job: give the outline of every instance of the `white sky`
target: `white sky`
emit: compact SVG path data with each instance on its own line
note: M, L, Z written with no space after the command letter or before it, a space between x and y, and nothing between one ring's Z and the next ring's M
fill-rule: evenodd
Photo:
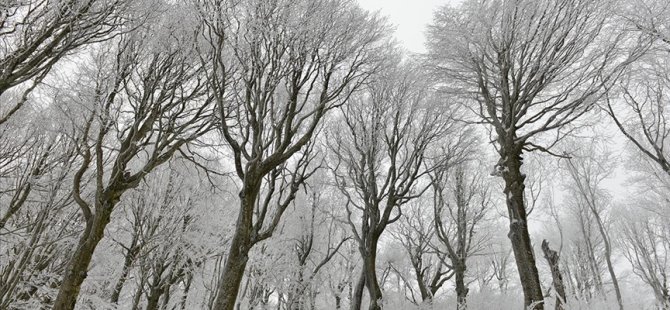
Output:
M441 6L448 4L455 4L459 0L358 0L358 3L364 8L373 11L379 10L381 14L389 17L390 21L396 26L396 36L406 49L412 52L424 52L424 32L425 28L432 20L434 10Z

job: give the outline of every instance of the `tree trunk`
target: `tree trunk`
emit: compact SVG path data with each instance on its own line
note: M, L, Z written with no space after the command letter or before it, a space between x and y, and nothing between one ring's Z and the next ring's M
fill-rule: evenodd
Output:
M521 172L522 159L520 146L516 151L509 151L502 154L505 159L502 175L505 182L505 187L504 191L509 214L510 224L510 230L508 236L511 241L517 267L524 294L524 301L526 307L532 306L532 309L537 310L544 309L543 302L543 296L533 250L528 230L527 217L524 200L524 193L525 187L524 183L525 177Z
M147 298L147 305L145 309L146 310L157 310L160 298L163 293L163 291L162 286L160 287L153 287L151 288Z
M114 205L110 203L103 203L101 208L97 208L96 212L87 224L76 249L68 264L59 292L53 306L52 310L70 310L74 309L75 305L81 286L87 275L87 271L91 261L94 252L98 244L104 235L104 230L110 219L110 215Z
M240 208L235 233L232 239L229 254L225 263L221 278L219 279L216 297L213 305L212 310L233 310L236 302L241 282L243 278L248 260L248 254L252 246L252 222L254 205L258 192L260 189L260 184L257 186L245 186L240 193L241 201Z
M181 298L180 304L180 308L181 310L185 310L186 308L186 304L193 278L193 276L190 272L186 280L183 294Z
M119 299L120 293L124 285L132 265L134 261L138 251L139 250L137 246L138 240L138 236L134 235L131 241L131 243L125 256L123 265L122 272L114 287L110 300L110 303L117 304Z
M597 222L599 231L604 242L605 248L605 257L607 265L608 271L610 275L614 288L619 308L619 310L624 310L621 292L619 287L618 280L614 271L613 266L611 259L611 244L608 236L605 230L604 225L600 216L595 208L595 202L591 207L591 211L592 211Z
M555 310L564 310L563 304L566 300L566 296L565 289L562 276L559 267L559 254L555 251L550 249L548 243L545 238L542 243L542 249L544 253L545 258L549 264L552 276L553 284L557 294L556 301Z
M361 269L361 274L357 283L354 290L353 295L350 299L351 300L351 304L350 306L351 310L359 310L361 309L363 293L365 286L365 277L364 266L362 271Z
M466 267L465 262L460 262L457 264L455 264L454 269L455 282L457 298L457 310L463 310L467 309L467 295L469 291L465 284L465 277Z
M335 299L335 309L337 310L341 309L341 297L339 293L336 293L334 297Z
M382 293L376 276L376 256L378 239L373 232L371 237L368 239L362 252L363 256L363 272L365 279L365 286L367 287L369 296L369 306L368 310L380 310L381 306L380 302L382 297Z

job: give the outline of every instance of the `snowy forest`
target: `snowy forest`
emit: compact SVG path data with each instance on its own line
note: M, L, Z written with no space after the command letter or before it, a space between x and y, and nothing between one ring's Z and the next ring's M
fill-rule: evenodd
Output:
M393 35L396 27L382 12L365 10L354 0L0 0L0 309L292 310L513 309L670 309L670 110L670 11L667 0L466 0L437 7L425 30L425 52L408 52Z

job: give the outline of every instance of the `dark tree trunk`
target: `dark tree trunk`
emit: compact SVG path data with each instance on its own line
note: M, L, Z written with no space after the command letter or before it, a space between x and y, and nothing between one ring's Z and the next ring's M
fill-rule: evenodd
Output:
M363 258L363 272L365 279L365 286L367 287L369 296L369 306L368 310L381 310L381 303L382 293L376 275L376 258L378 238L376 233L370 232L371 235L367 241L364 249L361 249Z
M138 241L138 237L136 233L132 239L129 247L125 256L123 265L122 272L114 287L110 300L111 304L117 304L121 292L131 268L136 256L139 249L137 245Z
M543 302L543 296L533 250L528 230L527 217L524 200L524 193L525 187L524 183L525 177L521 172L522 159L521 156L521 147L515 147L508 151L502 153L503 160L503 167L502 176L505 182L504 192L506 195L506 200L510 222L510 230L508 236L510 238L518 272L524 294L524 301L527 308L532 305L532 309L537 310L544 309Z
M181 298L180 304L180 308L181 310L185 310L186 308L186 304L188 296L192 282L193 276L190 272L186 280L183 294Z
M350 306L351 310L359 310L361 309L363 293L365 286L365 273L364 269L363 269L355 287L351 298L351 304Z
M97 208L96 212L87 224L76 249L68 264L59 292L53 306L52 310L70 310L74 309L81 285L87 276L87 271L91 261L94 252L98 244L104 235L104 230L110 219L110 215L114 205L110 203L104 203L101 208Z
M467 295L469 291L465 283L465 277L466 267L465 262L460 262L454 266L455 288L457 296L457 310L463 310L467 309Z
M566 300L566 296L565 289L562 276L559 267L559 254L555 251L550 248L548 242L544 239L542 243L542 248L545 258L549 264L552 276L553 284L555 290L557 294L556 301L555 310L564 310L563 304Z
M335 297L335 309L339 310L340 308L341 310L341 298L340 294L335 294L334 299Z
M218 287L216 297L213 305L212 310L234 310L239 290L245 271L248 260L248 253L253 245L252 241L252 229L253 211L257 195L260 190L260 183L250 186L247 184L240 193L241 203L235 233L232 239L229 253L225 263L222 275L218 283Z
M148 295L147 300L147 305L145 309L146 310L157 310L160 298L163 294L163 288L161 287L152 287Z

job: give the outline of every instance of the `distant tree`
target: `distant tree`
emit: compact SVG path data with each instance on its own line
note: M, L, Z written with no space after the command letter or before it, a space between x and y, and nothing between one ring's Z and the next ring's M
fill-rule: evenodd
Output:
M652 289L658 305L662 309L670 309L670 289L669 284L670 262L670 225L668 225L667 217L660 216L656 213L645 210L640 210L635 205L636 209L624 213L626 218L621 218L621 232L622 238L617 241L623 250L624 256L631 264L636 275Z
M610 233L610 221L606 217L608 204L611 208L611 199L609 195L603 188L603 180L612 173L614 167L612 163L616 162L606 150L598 149L598 144L594 141L587 146L583 152L587 154L575 154L574 158L567 160L567 170L571 181L566 185L574 200L570 202L576 204L577 208L587 212L580 214L580 221L588 221L582 227L594 224L604 248L603 255L620 310L623 309L621 290L612 259L613 255L613 248ZM595 256L592 244L590 251L591 256Z
M404 214L390 232L394 239L401 244L409 257L410 268L414 275L414 279L402 276L395 266L395 270L411 291L409 298L413 303L418 305L423 302L430 302L438 291L453 275L452 267L445 265L445 252L434 250L435 230L433 223L433 211L424 207L429 198L424 198L416 201L405 209ZM414 286L411 280L415 280L418 288L418 294L413 294ZM418 300L416 295L420 296Z
M454 127L442 113L436 109L433 98L427 91L428 85L419 79L417 70L408 65L395 65L388 68L385 74L377 76L364 89L341 108L342 125L331 128L331 135L328 140L332 157L329 164L337 186L346 199L347 220L358 246L363 263L363 270L355 291L353 307L359 309L364 285L370 295L370 309L380 309L382 294L377 275L377 252L380 237L389 225L399 220L402 215L402 207L408 202L421 196L429 187L429 182L421 182L430 172L446 162L433 150L444 136Z
M465 275L469 261L474 256L484 253L487 235L481 231L488 211L491 207L492 203L489 190L483 180L481 172L477 171L477 162L465 162L448 169L437 169L431 176L431 182L434 198L433 206L434 212L434 223L438 247L442 248L448 261L444 263L453 270L455 281L455 288L457 296L457 309L467 309L466 299L469 289L465 281Z

